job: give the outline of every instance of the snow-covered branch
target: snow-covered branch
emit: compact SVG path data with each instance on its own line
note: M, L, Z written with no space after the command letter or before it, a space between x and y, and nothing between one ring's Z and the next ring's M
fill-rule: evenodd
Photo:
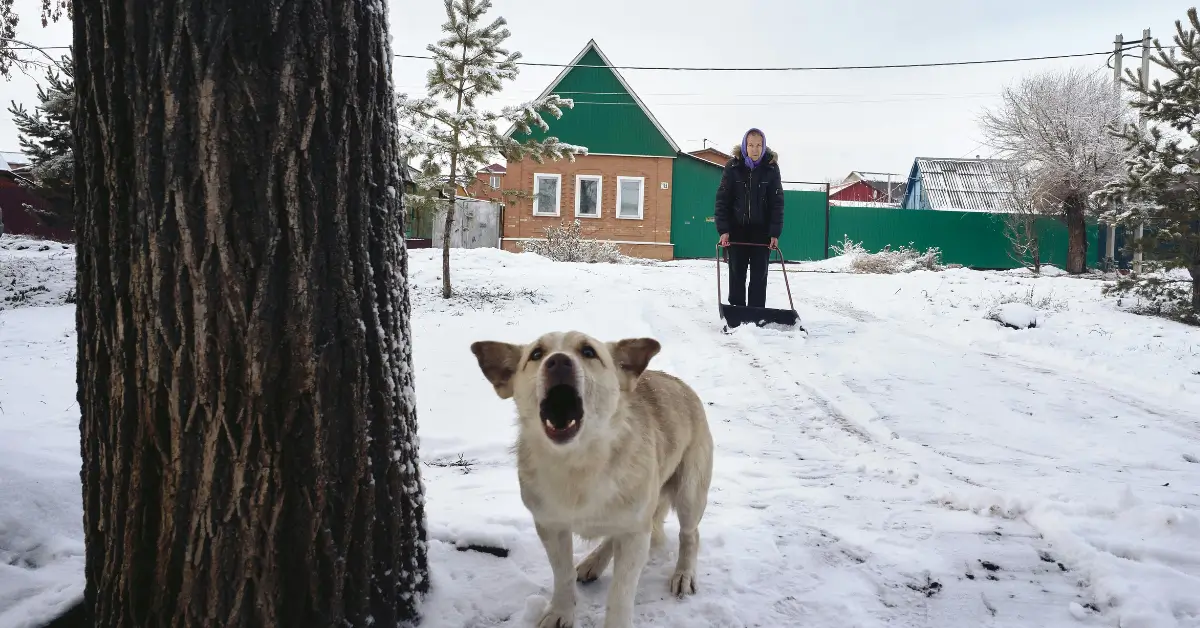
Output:
M997 109L986 111L979 122L987 143L1022 168L1033 169L1040 193L1063 199L1072 194L1088 195L1101 187L1120 171L1127 152L1125 142L1108 132L1111 125L1124 123L1131 119L1129 108L1114 91L1113 83L1106 78L1077 69L1052 71L1028 77L1003 91L1001 104Z

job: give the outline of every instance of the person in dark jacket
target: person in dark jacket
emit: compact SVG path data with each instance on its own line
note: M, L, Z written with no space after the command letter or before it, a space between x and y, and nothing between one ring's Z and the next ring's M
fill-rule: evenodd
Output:
M729 304L737 306L765 307L768 266L771 250L776 249L783 225L784 199L777 154L767 147L764 132L753 127L744 136L740 145L734 148L731 159L725 166L716 196L714 215L720 245L727 248L729 259ZM760 244L770 246L740 246L736 243ZM750 280L747 300L747 274Z

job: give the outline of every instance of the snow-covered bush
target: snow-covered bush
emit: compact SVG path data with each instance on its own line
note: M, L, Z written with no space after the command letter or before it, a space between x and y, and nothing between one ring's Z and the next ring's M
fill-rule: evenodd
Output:
M1029 306L1037 310L1059 312L1066 309L1066 303L1056 298L1052 290L1044 296L1037 296L1034 287L1030 287L1026 290L1021 292L1007 292L992 296L983 303L984 308L991 312L1004 305L1012 303L1017 303Z
M1036 296L1035 288L1031 287L1023 292L1008 292L986 298L980 305L985 312L985 318L1015 329L1034 328L1042 321L1042 314L1046 312L1060 312L1067 309L1067 304L1054 296L1053 292L1043 296Z
M1105 284L1101 291L1105 296L1117 296L1117 305L1132 313L1160 317L1191 325L1200 325L1200 311L1191 307L1193 280L1186 271L1178 269L1164 270L1163 264L1153 261L1146 261L1143 266L1144 272L1140 275L1119 276L1115 282Z
M1016 302L1010 302L1000 306L988 314L987 318L997 322L1006 327L1014 329L1025 329L1037 327L1041 315L1038 310L1024 303Z
M621 253L616 243L584 239L582 235L582 225L578 219L569 224L564 222L555 227L544 228L545 239L525 241L521 246L524 252L534 253L553 260L563 262L604 263L623 263L629 259Z
M945 267L941 263L941 253L939 247L932 247L923 252L910 246L902 246L893 251L889 246L876 253L870 253L861 245L844 236L843 243L831 245L832 249L837 256L844 256L850 259L850 267L855 273L870 274L891 274L912 272L918 270L940 271Z

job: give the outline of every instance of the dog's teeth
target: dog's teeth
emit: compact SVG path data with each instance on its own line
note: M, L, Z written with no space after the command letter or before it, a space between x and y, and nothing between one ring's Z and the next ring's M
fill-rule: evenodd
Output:
M575 426L577 422L576 420L571 420L567 425L565 429L569 429Z
M551 430L555 429L552 423L548 420L543 420L544 424L546 428L553 429Z

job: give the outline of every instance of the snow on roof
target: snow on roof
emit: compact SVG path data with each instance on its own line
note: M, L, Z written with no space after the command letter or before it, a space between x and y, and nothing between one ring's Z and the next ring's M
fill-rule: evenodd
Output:
M11 170L12 168L29 165L29 159L23 153L15 151L0 151L0 170Z
M0 151L0 157L2 157L11 164L20 165L25 165L29 163L29 158L24 153L17 151Z
M480 169L479 172L486 172L494 174L506 174L506 166L499 164L492 164Z
M829 194L832 195L837 193L858 183L857 179L855 181L845 181L839 184L831 186L829 190Z
M853 171L850 176L856 176L863 181L885 183L889 182L902 181L906 179L903 175L892 173L882 173L858 171Z
M900 202L884 202L862 201L851 201L835 199L830 199L830 205L834 206L853 207L867 207L890 208L899 208Z
M921 181L921 190L932 210L975 211L994 211L1006 209L1012 205L1012 186L1007 183L1005 174L1009 162L1001 159L961 159L917 158L916 165Z

